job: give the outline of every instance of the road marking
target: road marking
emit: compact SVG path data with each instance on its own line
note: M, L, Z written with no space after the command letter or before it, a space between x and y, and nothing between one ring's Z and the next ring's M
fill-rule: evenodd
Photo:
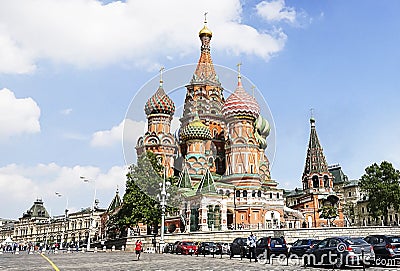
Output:
M40 255L48 261L51 265L55 271L60 271L58 267L47 257L43 254L41 253Z

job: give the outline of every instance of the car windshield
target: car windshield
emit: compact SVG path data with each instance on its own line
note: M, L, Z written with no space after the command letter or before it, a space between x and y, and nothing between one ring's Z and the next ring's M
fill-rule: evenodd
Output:
M397 237L390 237L388 238L390 243L400 243L400 237L396 236Z
M271 240L271 244L275 244L276 246L276 244L281 245L285 242L282 241L284 240L280 238L272 238Z
M350 245L364 245L369 244L366 241L360 238L349 238L344 240Z
M182 245L187 246L192 246L195 244L192 242L182 242Z

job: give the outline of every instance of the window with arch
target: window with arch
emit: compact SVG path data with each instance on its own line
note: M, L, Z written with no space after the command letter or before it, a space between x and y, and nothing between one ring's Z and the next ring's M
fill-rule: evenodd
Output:
M318 176L314 175L312 178L313 186L313 188L319 188L319 181Z
M239 198L240 198L240 190L236 190L236 197Z
M256 191L254 190L252 190L252 197L256 197Z
M324 187L327 187L325 188L330 187L329 183L329 179L327 175L324 175Z
M261 191L258 191L257 194L258 197L261 197Z
M245 197L246 199L247 195L247 190L243 190L243 197Z

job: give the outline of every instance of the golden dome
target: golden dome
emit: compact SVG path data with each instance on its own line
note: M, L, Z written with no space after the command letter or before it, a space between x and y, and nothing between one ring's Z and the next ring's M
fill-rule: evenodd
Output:
M204 35L206 35L210 37L212 37L212 33L210 29L208 29L208 28L205 24L204 27L200 30L199 35L200 37Z

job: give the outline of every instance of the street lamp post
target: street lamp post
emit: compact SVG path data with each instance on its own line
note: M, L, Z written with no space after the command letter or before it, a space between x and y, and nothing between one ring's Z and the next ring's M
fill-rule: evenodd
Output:
M94 180L91 180L90 180L83 176L80 176L80 177L84 182L88 183L91 181L94 183L94 196L91 207L89 222L88 234L87 247L87 251L91 250L90 249L91 237L91 232L93 228L93 217L95 205L96 197L96 184Z
M64 227L63 232L64 237L65 237L66 227L67 220L68 206L68 198L66 195L66 205L64 213L63 224ZM64 196L61 193L57 192L55 192L56 196L60 197ZM60 246L61 250L63 247L63 237L61 237L61 241Z
M163 175L163 179L162 183L159 183L161 191L160 193L161 209L161 227L160 246L160 253L162 253L163 252L165 243L164 238L165 215L165 214L167 202L167 199L169 195L167 192L167 188L171 185L170 184L169 182L166 182L166 176L165 167L164 169Z

